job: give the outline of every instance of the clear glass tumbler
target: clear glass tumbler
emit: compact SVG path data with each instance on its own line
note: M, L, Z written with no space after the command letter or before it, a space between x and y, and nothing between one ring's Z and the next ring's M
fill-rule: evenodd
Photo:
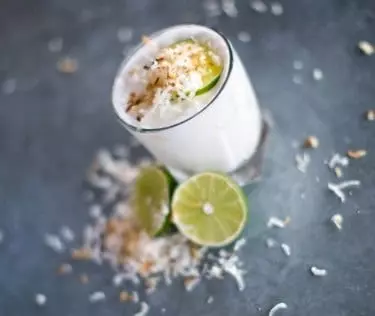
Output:
M261 111L250 80L240 59L230 42L224 35L207 27L196 25L178 25L160 31L151 35L151 40L163 47L184 39L192 37L204 40L209 39L213 47L219 54L224 63L222 74L213 94L200 110L192 115L170 125L150 128L140 126L135 124L125 110L128 95L126 78L131 67L140 62L144 56L149 56L153 54L148 45L140 44L134 51L122 64L114 81L112 98L114 109L120 121L133 136L137 138L154 157L165 166L178 181L183 181L194 174L205 171L217 171L226 173L233 177L241 186L251 182L260 175L262 152L267 131L267 127L262 118Z

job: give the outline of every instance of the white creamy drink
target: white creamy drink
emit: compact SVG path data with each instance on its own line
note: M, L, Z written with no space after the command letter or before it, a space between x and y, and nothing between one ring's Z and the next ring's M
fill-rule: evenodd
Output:
M113 89L113 103L117 114L126 127L152 154L155 158L166 166L177 180L182 181L193 174L207 170L231 173L240 167L254 155L260 141L262 126L261 113L250 81L238 56L226 38L212 29L196 25L182 25L165 29L153 35L128 58L121 67L115 81Z

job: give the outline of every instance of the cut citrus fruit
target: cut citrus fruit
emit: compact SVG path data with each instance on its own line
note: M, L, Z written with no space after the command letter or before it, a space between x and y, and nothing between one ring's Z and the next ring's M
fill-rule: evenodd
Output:
M202 77L202 85L195 93L195 95L201 95L207 92L213 88L217 83L220 77L223 68L222 63L218 63L218 61L216 61L214 56L216 55L211 48L207 45L196 41L192 39L187 39L174 43L169 47L174 48L180 45L197 45L204 50L197 53L193 59L196 64L196 68Z
M183 183L177 189L172 200L172 218L179 231L192 241L200 245L217 247L226 245L233 241L242 231L245 225L248 211L247 200L240 187L228 177L222 174L211 172L206 172L194 176Z
M171 180L167 174L163 170L156 166L148 166L141 170L136 180L132 197L132 201L139 223L150 236L155 236L161 233L167 225L170 209L169 205L170 199L170 192Z

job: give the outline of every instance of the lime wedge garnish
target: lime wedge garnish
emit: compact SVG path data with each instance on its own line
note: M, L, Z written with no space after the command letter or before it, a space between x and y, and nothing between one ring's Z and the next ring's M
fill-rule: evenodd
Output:
M200 58L200 55L196 56L195 60L197 69L200 73L202 77L202 86L196 91L195 95L200 95L205 93L212 89L218 82L223 69L222 61L219 65L214 59L215 53L207 44L200 43L192 39L187 39L185 40L179 41L169 46L170 48L174 48L180 45L197 45L203 49L199 54L203 54L205 58Z
M222 246L228 244L238 237L245 225L248 211L247 200L240 187L229 178L222 174L210 172L205 172L192 177L178 187L172 199L172 218L179 231L192 241L200 245L209 246Z
M155 236L161 233L167 225L170 212L169 202L170 204L170 190L171 180L167 174L161 169L156 166L148 166L141 170L136 180L132 198L133 205L139 223L150 236Z

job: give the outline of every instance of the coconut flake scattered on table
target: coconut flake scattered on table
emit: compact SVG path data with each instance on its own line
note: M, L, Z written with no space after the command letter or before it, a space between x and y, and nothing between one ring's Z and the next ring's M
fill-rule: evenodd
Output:
M237 11L235 0L222 0L222 9L224 13L228 16L232 18L234 18L238 16L238 9Z
M244 43L247 43L251 41L251 36L248 32L244 31L242 31L237 34L237 39L240 41Z
M279 218L273 216L271 217L270 217L267 223L267 227L270 228L275 227L280 228L284 228L289 221L289 220L288 216L285 220L282 220Z
M313 275L319 277L325 276L327 275L327 271L324 269L318 268L314 266L313 265L310 269L310 270L312 274Z
M303 82L302 76L298 74L294 74L292 78L293 83L299 85L301 85Z
M281 246L281 248L285 255L289 257L291 254L291 249L289 245L284 243L283 243L279 246Z
M269 316L274 316L276 313L277 312L282 309L287 309L288 307L286 303L282 302L281 302L277 304L273 307L271 309L269 312Z
M337 184L329 183L328 184L328 189L334 193L341 201L343 204L346 200L346 196L344 191L342 190L349 188L355 187L359 187L361 184L362 183L358 180L348 180L350 181L345 181Z
M47 297L43 294L39 293L35 295L35 301L37 305L41 306L45 305L47 301Z
M148 314L149 310L149 306L146 302L142 302L140 303L141 305L140 310L135 314L133 315L136 316L146 316Z
M273 2L272 4L271 2L270 10L273 15L278 16L282 15L284 11L282 4L278 2Z
M343 218L344 217L340 214L336 214L331 217L331 221L335 226L338 230L342 230Z
M98 291L93 293L89 296L89 300L92 304L93 303L101 301L104 301L106 297L104 292L100 291Z
M375 49L374 45L373 45L367 41L361 41L358 43L358 47L362 53L369 56L375 53Z
M205 10L208 17L216 17L221 15L221 10L220 6L217 1L218 0L204 0L203 5Z
M272 248L276 246L277 244L276 240L275 240L272 238L267 238L266 241L266 245L268 248Z
M293 63L293 68L296 70L301 70L303 69L303 65L302 61L298 60L294 60Z
M319 81L323 79L323 73L321 69L316 68L314 69L313 70L313 76L314 80Z
M266 4L263 1L259 0L250 0L250 7L255 11L259 13L263 13L267 12L268 9Z
M62 226L60 232L60 233L62 237L66 242L70 242L74 241L75 237L75 235L71 228L67 226Z
M61 51L63 47L63 38L59 37L58 37L51 39L48 43L48 50L53 53L56 53L61 52Z
M17 83L16 79L12 78L9 78L4 81L2 85L2 93L8 95L12 94L16 91Z
M46 234L45 237L45 244L53 250L58 253L60 253L64 252L65 248L65 247L60 238L56 235L50 234Z
M133 29L129 27L122 27L117 30L117 38L120 43L127 43L131 41L133 37Z

